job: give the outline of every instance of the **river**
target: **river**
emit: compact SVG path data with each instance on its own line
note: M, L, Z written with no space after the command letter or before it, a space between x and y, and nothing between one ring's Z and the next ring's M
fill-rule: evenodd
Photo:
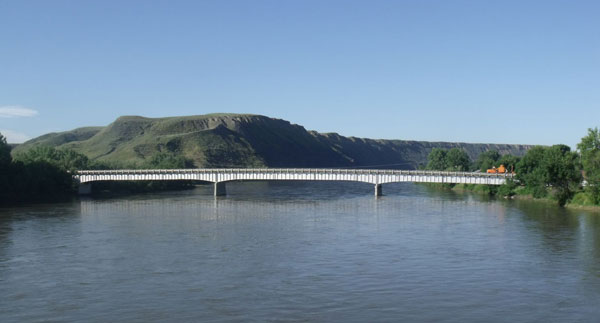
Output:
M251 321L386 322L597 322L600 317L600 214L568 210L540 202L492 200L477 195L438 190L409 183L384 185L384 197L374 198L372 185L352 183L249 182L228 184L228 197L214 199L209 185L184 192L167 192L108 198L88 198L66 203L0 209L0 322L246 322Z

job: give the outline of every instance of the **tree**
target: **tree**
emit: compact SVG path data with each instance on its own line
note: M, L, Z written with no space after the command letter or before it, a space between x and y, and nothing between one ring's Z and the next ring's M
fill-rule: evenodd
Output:
M9 202L40 201L54 201L69 196L75 192L72 178L70 174L53 164L43 161L37 161L27 164L20 162L14 162L11 168L12 172L11 176L12 178L11 189L9 193L10 198Z
M470 157L468 155L464 150L457 148L451 148L446 154L446 170L455 171L468 171L470 167L471 163Z
M444 170L447 168L447 164L446 157L447 152L445 149L437 148L433 148L431 152L429 153L428 158L428 163L426 167L426 169L431 170Z
M73 155L51 148L43 148L35 149L24 154L19 154L21 159L17 158L11 161L10 154L10 149L6 149L7 146L3 137L0 140L0 153L2 161L0 168L0 205L26 202L31 201L54 201L69 196L74 193L74 189L72 177L67 171L65 160L71 160Z
M4 200L8 200L8 195L11 191L11 173L10 168L12 159L10 154L11 148L7 143L5 138L0 132L0 204L2 204Z
M585 187L585 191L589 194L592 200L596 204L600 204L600 133L597 127L593 129L589 128L587 136L583 137L577 147L581 156L581 162L587 184Z
M69 149L57 149L53 147L45 146L37 146L15 156L15 159L24 163L25 164L31 164L37 162L47 162L65 171L72 171L89 168L90 162L86 156Z
M531 192L534 197L539 198L547 196L549 189L552 193L552 196L557 200L559 205L562 206L572 197L574 192L580 184L581 176L577 166L577 154L570 151L569 147L565 145L555 145L551 147L537 146L529 150L525 156L517 163L517 179Z
M552 186L553 195L557 200L560 206L564 206L569 199L573 196L574 192L578 187L581 181L581 175L576 165L577 163L577 154L570 151L570 147L563 145L555 145L546 150L544 157L543 164L545 170L547 183Z
M542 160L544 159L545 147L541 146L535 146L527 151L527 152L517 164L516 168L517 170L516 179L529 190L534 197L539 198L545 197L547 194L544 170L542 168Z
M516 166L520 160L520 158L516 156L509 154L505 154L507 155L502 155L497 161L495 165L497 167L501 166L499 165L504 165L507 169L509 171L516 169Z
M58 162L60 167L71 172L77 170L85 169L89 168L90 161L89 161L88 157L82 154L76 152L70 149L61 150L59 154L59 158Z
M0 168L4 168L8 167L12 160L10 152L11 152L11 148L7 143L6 139L0 132Z
M497 150L490 150L480 153L474 164L474 169L478 169L482 172L486 172L486 170L492 168L500 158L501 157Z

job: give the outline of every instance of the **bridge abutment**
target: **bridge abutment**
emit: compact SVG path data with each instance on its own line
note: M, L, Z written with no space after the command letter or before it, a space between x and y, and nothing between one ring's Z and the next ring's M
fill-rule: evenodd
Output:
M78 189L78 194L81 195L90 195L92 192L92 184L90 183L80 183Z
M375 184L375 192L374 192L376 197L384 195L382 193L382 184Z
M224 182L215 182L214 185L214 196L225 196L226 194L226 183Z

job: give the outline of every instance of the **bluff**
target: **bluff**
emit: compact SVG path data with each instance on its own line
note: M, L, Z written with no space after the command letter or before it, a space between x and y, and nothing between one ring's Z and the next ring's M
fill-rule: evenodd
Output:
M427 157L432 148L463 148L473 160L482 152L493 149L503 154L523 155L530 147L526 145L455 143L447 142L432 142L397 140L381 140L347 137L334 133L321 133L307 130L303 127L284 120L258 115L238 114L209 114L194 116L158 118L149 118L137 116L122 116L106 127L86 127L64 132L47 134L33 139L14 148L13 154L41 145L72 149L86 155L91 159L110 162L119 165L133 165L141 163L160 152L182 156L192 161L196 167L364 167L414 169L426 163Z

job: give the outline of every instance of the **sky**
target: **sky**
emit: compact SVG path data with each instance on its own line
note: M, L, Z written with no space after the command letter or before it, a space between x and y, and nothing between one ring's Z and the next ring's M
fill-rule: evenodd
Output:
M347 136L389 139L552 145L562 143L574 147L590 128L600 125L600 1L530 1L328 0L102 1L20 1L0 0L0 132L15 144L46 133L70 130L78 127L107 125L123 114L159 117L223 112L260 114L286 120L320 132L335 132Z

